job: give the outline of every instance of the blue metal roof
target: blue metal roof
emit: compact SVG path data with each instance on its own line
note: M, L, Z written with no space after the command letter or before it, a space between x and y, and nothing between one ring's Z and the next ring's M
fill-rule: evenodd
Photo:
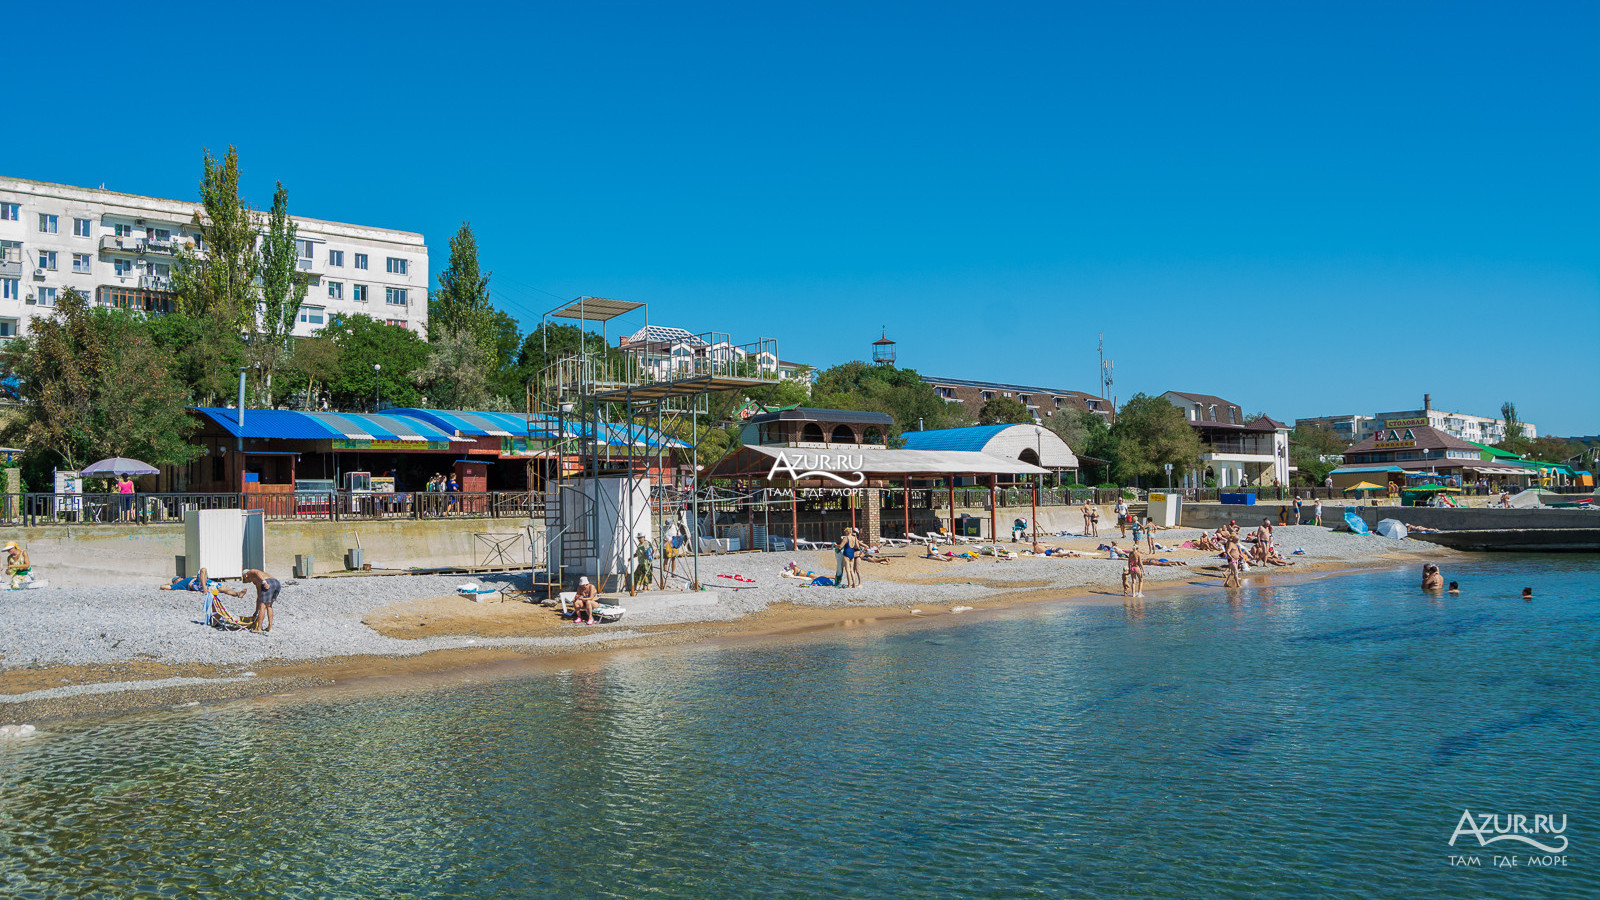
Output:
M555 422L546 416L501 412L404 408L388 410L390 414L409 417L429 423L444 431L474 437L524 437L551 438L555 436Z
M194 407L194 410L210 418L231 435L239 437L268 439L319 440L339 439L414 442L447 442L453 439L451 434L424 421L400 416L344 413L306 412L290 410L244 409L243 428L238 427L238 409Z
M310 414L293 410L245 409L242 429L238 424L238 409L193 407L193 410L208 417L231 435L237 437L324 440L343 436Z
M989 442L1000 433L1014 425L1012 423L902 433L906 449L921 450L974 451L982 452Z

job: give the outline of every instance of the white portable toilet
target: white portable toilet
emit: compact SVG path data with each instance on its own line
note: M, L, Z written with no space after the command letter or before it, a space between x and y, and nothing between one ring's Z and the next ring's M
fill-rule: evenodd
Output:
M1159 527L1170 528L1177 527L1181 518L1182 495L1174 493L1163 493L1153 492L1148 495L1148 516L1152 518Z
M185 512L185 542L184 575L189 577L205 567L209 578L240 578L246 568L264 568L264 516L261 510L191 510Z

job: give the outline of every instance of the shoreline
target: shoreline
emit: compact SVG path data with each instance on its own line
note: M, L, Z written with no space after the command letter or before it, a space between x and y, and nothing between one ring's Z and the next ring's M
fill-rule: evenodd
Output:
M356 654L222 664L149 660L0 669L0 721L38 725L90 722L143 713L229 703L429 689L466 682L531 677L617 654L666 647L726 645L821 636L845 627L902 628L913 622L946 623L966 612L981 615L1044 603L1077 604L1127 602L1120 590L1120 577L1062 584L1039 578L970 577L957 583L949 570L928 579L902 576L874 583L927 588L961 586L969 589L957 598L927 596L922 602L885 604L828 594L842 606L778 600L747 614L670 623L592 627L608 630L576 632L574 626L556 626L546 638L466 638L469 645L396 654ZM1323 579L1349 572L1406 567L1430 559L1460 558L1466 555L1425 545L1347 559L1308 560L1291 569L1253 569L1244 582L1247 589L1277 582ZM1222 578L1220 572L1192 566L1151 570L1164 576L1147 581L1145 602L1159 602ZM516 604L513 614L552 613L539 607ZM775 566L789 554L763 554L768 565ZM414 607L447 599L409 601ZM1010 574L989 570L985 576Z

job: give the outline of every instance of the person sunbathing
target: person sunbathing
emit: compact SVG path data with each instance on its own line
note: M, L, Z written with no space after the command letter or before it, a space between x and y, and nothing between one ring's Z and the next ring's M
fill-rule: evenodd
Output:
M1177 567L1188 566L1187 562L1183 561L1162 558L1160 559L1144 559L1144 565L1148 566L1171 567Z
M234 591L222 586L221 582L209 580L206 568L201 568L196 576L191 576L187 578L174 578L167 585L161 586L159 590L170 590L200 592L212 591L238 598L245 597L244 590Z
M580 577L579 584L574 596L574 624L594 624L594 613L599 597L597 587L589 581L588 577Z
M790 561L781 573L782 577L796 578L809 581L815 578L820 577L821 573L817 573L809 570L801 570L795 562Z

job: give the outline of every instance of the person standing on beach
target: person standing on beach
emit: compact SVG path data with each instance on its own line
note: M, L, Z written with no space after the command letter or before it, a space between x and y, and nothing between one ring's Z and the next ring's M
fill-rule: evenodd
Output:
M1302 510L1302 500L1297 493L1294 499L1293 506L1293 524L1297 526L1301 524Z
M1142 598L1142 587L1143 571L1142 560L1143 556L1139 545L1136 541L1127 553L1127 572L1133 597Z
M1125 499L1119 495L1117 503L1114 509L1114 513L1118 521L1121 537L1126 537L1128 528L1128 506Z
M845 551L847 545L848 533L842 533L834 548L836 560L836 573L834 579L835 586L842 588L847 586L846 579L847 559Z
M1240 567L1243 561L1243 553L1237 541L1230 540L1227 544L1224 554L1227 564L1227 569L1224 579L1224 586L1231 588L1240 588Z
M1083 535L1087 537L1091 535L1091 509L1089 501L1086 499L1080 510L1083 518Z
M1090 506L1090 527L1092 532L1092 536L1098 537L1098 524L1100 517L1097 506Z
M1156 551L1154 538L1155 524L1153 517L1147 515L1144 521L1144 529L1146 537L1148 552L1153 556Z
M1313 510L1313 524L1316 526L1322 526L1322 503L1319 497L1315 502Z
M847 574L849 578L851 587L858 587L862 584L859 566L861 557L865 554L866 548L859 537L859 530L851 527L847 532L847 544L845 553L847 560Z
M256 603L253 615L252 633L270 632L273 624L273 611L275 602L279 595L282 585L279 580L258 569L249 569L244 572L242 579L244 583L254 585L257 590ZM266 628L262 628L263 614L265 616Z
M643 534L638 534L635 553L636 564L633 574L630 596L641 590L648 590L652 577L652 566L653 550Z

